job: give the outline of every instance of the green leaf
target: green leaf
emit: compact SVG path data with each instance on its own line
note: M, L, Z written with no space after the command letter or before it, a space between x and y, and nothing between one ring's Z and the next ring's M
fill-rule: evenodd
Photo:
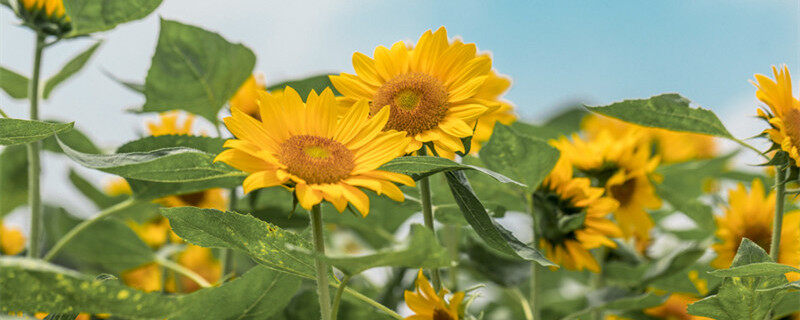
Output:
M800 312L800 291L794 291L786 294L777 304L773 309L773 315L772 319L780 319L788 316L796 312ZM796 289L800 289L800 286L794 288Z
M103 70L104 75L105 75L113 81L137 93L144 94L144 84L142 83L130 81L123 80L120 78L105 70Z
M221 163L213 163L214 155L199 150L187 148L170 148L160 149L148 152L135 152L111 154L107 155L82 153L71 148L59 140L59 145L68 157L85 167L137 180L169 183L188 182L200 182L217 179L242 177L246 174Z
M109 30L120 24L144 18L152 12L161 4L162 0L129 0L125 1L103 0L64 0L64 4L66 11L66 15L70 17L72 30L68 36L73 37L101 31Z
M346 274L352 275L356 275L366 270L377 267L388 266L416 268L434 268L450 266L450 260L448 251L439 244L433 232L422 225L416 224L412 224L408 242L396 248L385 249L375 253L354 257L339 257L325 256L324 259L334 266L338 268Z
M662 184L655 184L656 192L658 196L667 202L676 210L681 212L691 219L697 224L699 229L706 232L710 236L716 228L716 224L712 209L708 206L695 199L688 199L681 195L681 193Z
M800 269L790 266L773 262L759 262L726 269L721 269L708 272L712 275L719 277L748 277L771 276L779 276L789 272L800 272Z
M0 67L0 88L8 94L11 98L16 99L23 99L27 98L28 84L28 78L13 71L4 67Z
M0 153L0 219L21 205L27 204L27 194L28 179L26 146L22 145L16 145L4 148Z
M88 153L101 153L100 148L94 144L92 140L77 128L73 126L72 130L58 133L58 138L64 143L68 145L72 148L78 151ZM62 150L59 146L55 136L53 136L42 140L42 148L45 150L56 153L62 153ZM46 121L52 123L60 123L56 121Z
M557 224L559 230L565 234L569 233L582 227L585 221L586 212L582 212L578 214L566 215L559 218Z
M299 248L311 249L310 243L296 234L285 231L254 217L231 212L224 212L212 209L201 209L193 207L163 208L161 213L169 219L172 230L183 239L196 245L207 247L232 248L250 255L260 264L279 271L315 280L316 271L313 258L295 251L287 249L289 245Z
M70 169L68 176L69 179L76 188L99 208L107 208L123 200L126 196L117 196L113 197L100 190L72 169Z
M49 314L43 319L46 320L75 320L79 315L79 313L60 313L58 314Z
M99 266L103 271L118 274L124 271L129 270L153 261L155 257L151 249L123 222L113 219L107 219L96 222L75 236L61 252L84 263Z
M473 237L469 237L470 240L463 250L469 258L463 259L459 262L459 267L465 267L473 269L491 281L508 288L519 286L529 279L531 270L529 262L516 259L511 259L498 254L477 239L473 240Z
M173 148L180 147L196 149L202 151L212 154L218 154L223 151L223 145L226 139L205 136L183 135L162 135L158 136L150 136L131 141L117 148L117 153L145 152L168 148Z
M644 283L648 283L666 278L683 271L691 266L705 253L705 249L697 246L698 245L685 245L674 250L665 256L655 261L645 270L642 281Z
M244 81L251 75L255 62L255 56L252 51L243 45L230 43L218 34L196 27L162 19L158 43L145 82L145 93L146 100L142 112L160 112L178 109L202 116L214 123L218 122L217 115L220 109L236 92Z
M430 156L406 156L395 158L378 169L410 175L415 181L440 172L450 172L460 170L474 170L485 174L502 183L511 183L525 188L525 185L496 172L483 168L471 165L461 164L445 158Z
M555 165L559 158L559 151L544 141L532 138L519 133L507 126L497 124L489 141L479 152L482 161L491 169L513 178L526 184L529 192L535 191L543 180Z
M347 212L339 213L331 206L323 206L323 213L327 222L350 229L368 244L374 248L381 248L393 244L395 240L394 235L398 229L410 217L419 211L419 203L410 199L399 203L384 196L379 196L368 191L370 203L370 214L365 217ZM308 221L307 215L297 210L293 213ZM282 200L291 206L292 197L290 193L289 197ZM414 189L406 187L400 187L406 193ZM283 215L286 216L289 211L284 211ZM288 192L281 190L284 194Z
M626 100L605 106L594 107L586 106L590 111L632 123L648 127L654 127L677 131L704 134L734 139L719 119L712 111L701 108L691 108L689 100L675 93L657 95L647 99Z
M537 250L526 245L517 239L507 230L495 222L487 215L486 210L477 197L472 189L463 172L459 171L445 173L449 187L455 199L465 218L480 237L493 249L508 255L526 260L534 261L544 266L557 266L548 260Z
M650 293L635 293L624 289L613 287L607 287L598 291L590 292L588 298L591 303L590 307L580 311L571 314L564 318L565 320L572 319L582 319L593 312L607 310L617 312L631 310L639 310L660 305L667 299L667 296L661 296Z
M324 89L329 88L332 90L335 95L340 95L339 93L332 84L329 78L329 74L323 74L321 75L317 75L302 79L284 81L280 83L268 86L267 91L282 90L288 86L294 89L304 101L312 90L320 94Z
M48 99L53 89L61 83L69 78L81 70L89 60L97 49L102 43L102 41L98 41L93 45L73 58L62 67L60 71L48 79L45 83L42 95L44 99Z
M73 127L74 123L60 124L30 120L4 118L0 118L0 145L6 145L4 146L23 144L42 140L59 132L69 130Z

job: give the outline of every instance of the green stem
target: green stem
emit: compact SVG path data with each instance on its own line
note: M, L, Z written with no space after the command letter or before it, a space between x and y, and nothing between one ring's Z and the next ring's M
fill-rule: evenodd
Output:
M538 300L539 289L538 282L538 271L539 267L538 263L532 261L531 265L529 285L530 287L530 294L528 303L528 306L531 310L531 320L537 320L541 318L539 305L537 300ZM533 194L529 193L526 196L528 204L528 209L532 219L532 247L538 247L540 234L538 217L535 211Z
M446 242L446 246L450 255L452 261L456 262L456 265L452 266L448 269L449 285L449 289L453 291L458 291L458 273L459 251L459 244L461 237L461 230L459 226L451 225L446 225L444 229L444 234Z
M395 319L403 319L403 317L393 310L392 310L372 299L363 295L363 294L350 288L346 288L343 290L355 298L362 301L379 310L385 313ZM335 287L339 285L334 284Z
M41 142L37 141L27 144L28 176L28 203L30 207L30 239L28 257L37 258L40 256L40 241L42 237L42 210L40 188L40 156ZM28 86L28 95L30 102L30 120L38 120L39 116L38 113L40 68L45 39L45 35L40 32L37 32L32 76Z
M222 280L227 275L232 272L233 268L233 253L232 249L228 248L222 248L220 252L220 259L222 274ZM230 189L229 204L229 209L232 213L236 211L237 193L237 188L235 187Z
M201 276L193 271L179 264L167 259L161 257L157 257L155 261L158 264L163 267L173 271L190 279L195 282L203 288L207 288L213 286ZM176 279L176 283L177 281L180 279Z
M517 288L509 288L509 293L513 296L518 299L519 302L526 320L533 320L534 316L532 311L531 306L526 298L521 291Z
M428 228L435 234L434 221L431 198L430 184L429 177L423 177L419 182L420 199L423 217L424 217L424 225ZM438 268L430 268L430 275L434 288L437 292L442 289L441 283L440 272ZM427 155L426 148L424 145L417 153L421 156Z
M3 111L0 107L0 116L2 116L4 118L11 118Z
M312 208L310 217L312 227L315 253L317 253L315 260L316 264L317 282L317 286L322 320L330 320L331 310L328 275L328 266L321 256L324 256L325 252L325 248L323 230L323 222L320 204L313 206Z
M741 140L735 138L731 138L733 141L755 152L766 159L766 160L770 160L770 158L759 150L751 145Z
M784 209L785 187L786 181L785 177L786 173L785 168L777 167L775 178L776 198L774 218L773 222L772 239L769 252L772 259L776 262L778 262L783 218Z
M592 291L598 290L605 285L604 274L604 264L606 257L608 254L607 248L602 246L593 253L597 262L600 267L600 272L592 275L591 283L590 283ZM597 310L592 313L592 320L603 320L604 313L603 310Z
M350 280L352 276L350 275L345 275L335 293L333 303L333 308L331 314L331 320L337 320L338 311L340 307L342 294L347 287L347 285Z
M69 242L78 234L90 226L99 221L118 212L131 207L138 202L132 198L126 200L118 203L101 211L98 215L91 219L82 221L82 222L74 227L61 238L56 243L46 254L43 259L46 261L52 260L63 248Z

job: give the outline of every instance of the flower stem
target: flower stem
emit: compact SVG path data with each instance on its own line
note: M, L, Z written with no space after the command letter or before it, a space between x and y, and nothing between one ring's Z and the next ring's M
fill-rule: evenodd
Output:
M529 285L530 287L530 294L528 304L528 306L531 310L531 320L539 320L541 316L539 306L537 302L539 289L537 281L539 267L538 263L532 261L531 265ZM534 247L538 247L540 233L539 230L539 223L537 215L535 211L533 194L529 193L526 196L528 204L528 209L532 219L532 244Z
M605 285L604 273L604 266L606 258L608 254L608 250L603 246L602 246L595 250L594 255L597 262L600 267L600 272L592 274L591 282L590 284L592 291L598 290ZM591 318L594 320L603 320L604 316L604 310L598 310L593 312L592 313Z
M527 300L523 293L518 289L520 288L510 288L509 291L510 294L519 300L521 308L523 309L523 313L526 320L533 320L533 314L530 303Z
M461 230L459 226L447 224L444 229L444 235L446 243L446 247L450 255L452 261L456 262L456 265L451 266L448 270L449 284L449 289L456 292L458 288L458 272L459 250L459 245L461 237Z
M232 249L228 248L222 248L220 252L221 274L223 280L233 269L233 253ZM237 193L237 188L230 188L229 205L229 211L234 212L236 211Z
M360 300L381 311L395 319L404 319L398 313L370 298L365 296L359 292L354 290L351 288L345 288L344 291L350 294L354 298ZM336 284L333 285L336 286Z
M30 243L28 253L28 257L37 258L40 256L40 241L42 237L42 210L40 188L40 156L41 142L37 141L27 144L28 176L28 203L30 207ZM42 32L37 32L34 57L33 69L31 79L28 84L28 95L30 103L30 120L38 120L39 85L40 69L45 40L45 36Z
M69 242L78 234L90 226L99 221L118 212L131 207L138 202L132 198L118 203L101 211L98 215L91 219L83 221L74 227L60 239L56 243L46 254L43 259L46 261L52 260L63 248Z
M177 263L165 258L157 257L155 261L158 264L163 267L173 271L190 279L195 282L203 288L207 288L213 286L201 276L193 271ZM177 278L176 279L176 283L179 282Z
M312 227L312 232L315 252L317 253L315 260L316 264L317 282L317 286L322 320L331 320L331 307L328 276L328 266L321 256L325 254L325 248L323 230L323 223L321 209L320 205L318 204L312 207L310 218Z
M330 320L335 320L337 319L339 307L340 307L342 294L346 288L346 287L352 276L350 275L345 275L335 293L333 303L333 307Z
M429 177L425 177L419 180L419 186L421 207L424 219L424 225L428 228L435 234L434 221L431 198L430 184ZM429 270L434 289L438 292L442 288L441 281L440 272L438 268L432 268ZM417 153L421 156L427 155L426 148L424 145Z
M786 181L785 177L786 173L785 168L777 167L775 178L776 198L772 235L772 239L769 252L772 259L776 262L778 262L780 248L780 244L784 209L785 187Z

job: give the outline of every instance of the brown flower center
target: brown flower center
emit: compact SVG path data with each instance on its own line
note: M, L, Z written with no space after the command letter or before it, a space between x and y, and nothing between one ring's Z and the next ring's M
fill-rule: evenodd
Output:
M615 200L619 201L621 206L625 206L627 204L631 201L636 190L637 184L637 178L633 178L626 180L623 184L611 186L609 190L612 196Z
M309 183L316 184L334 183L347 178L355 167L353 152L337 141L328 138L306 135L297 135L289 138L280 145L280 151L278 157L279 162L287 167L287 171L303 179Z
M435 308L433 312L433 320L457 320L459 319L454 319L446 310L438 309L440 308Z
M371 109L373 115L386 105L390 106L391 110L389 119L384 130L406 131L411 136L435 128L445 116L448 110L447 97L447 91L443 84L436 78L427 74L414 72L396 76L385 83L377 90L373 98Z
M736 241L736 250L738 253L738 246L741 242L742 238L748 238L759 246L766 251L770 251L769 250L772 240L772 235L771 226L759 225L746 225L745 228L740 236Z
M201 204L205 197L205 191L200 191L202 192L198 192L181 195L178 196L179 199L189 206L198 206Z

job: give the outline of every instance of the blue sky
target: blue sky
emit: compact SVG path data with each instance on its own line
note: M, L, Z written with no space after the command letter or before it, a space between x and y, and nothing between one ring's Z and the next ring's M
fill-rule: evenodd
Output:
M752 135L759 130L750 117L756 105L753 86L748 83L754 73L768 73L772 64L786 63L800 80L800 6L796 0L613 1L359 1L227 1L165 0L157 12L148 18L93 37L106 40L88 67L80 74L56 90L42 108L43 117L77 121L78 128L92 128L89 133L100 145L112 148L137 136L149 115L126 114L123 110L143 104L143 98L113 83L101 73L104 69L122 78L143 81L158 35L158 17L199 25L250 47L258 57L257 67L271 82L329 71L353 71L349 61L354 50L370 54L376 45L389 45L398 40L415 40L427 29L445 25L450 34L478 44L480 50L492 51L494 67L515 79L507 98L517 104L520 115L535 121L572 101L603 104L627 98L641 98L665 92L678 92L702 106L715 110L739 138ZM28 75L34 36L17 25L17 19L5 8L0 14L0 64ZM44 74L52 74L67 59L91 44L91 38L58 44L46 52ZM67 198L59 181L61 158L48 157L52 187L45 186L45 193ZM27 117L26 105L0 93L0 106L13 117Z

